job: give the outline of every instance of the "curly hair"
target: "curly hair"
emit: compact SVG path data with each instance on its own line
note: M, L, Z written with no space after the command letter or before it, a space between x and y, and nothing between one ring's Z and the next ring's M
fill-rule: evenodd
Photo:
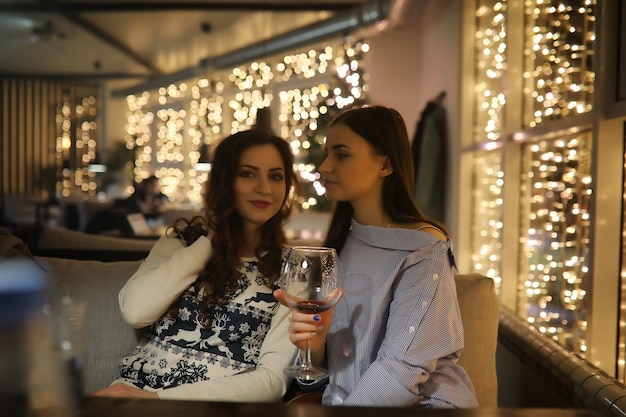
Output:
M283 228L291 213L294 193L300 190L300 186L297 176L293 170L294 160L289 144L284 140L264 130L253 129L236 133L222 140L216 148L213 156L211 173L205 187L204 202L205 208L204 217L195 217L189 220L179 218L168 231L169 235L181 239L187 245L191 244L201 235L208 236L211 230L212 255L194 283L196 290L203 291L200 308L200 318L206 327L210 322L210 310L215 306L224 307L232 295L238 288L237 283L241 276L238 270L240 263L240 248L244 245L246 237L244 233L242 217L235 208L235 193L234 186L239 167L240 158L244 151L253 146L272 145L278 150L285 170L285 196L280 210L261 227L259 244L255 250L260 274L265 284L274 290L280 274L283 247L286 243L286 238Z

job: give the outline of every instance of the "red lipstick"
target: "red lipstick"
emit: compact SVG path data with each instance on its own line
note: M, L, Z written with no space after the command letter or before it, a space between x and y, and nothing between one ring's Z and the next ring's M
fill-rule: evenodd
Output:
M265 209L271 205L271 203L266 201L258 200L257 200L250 201L250 203L257 208L261 209Z

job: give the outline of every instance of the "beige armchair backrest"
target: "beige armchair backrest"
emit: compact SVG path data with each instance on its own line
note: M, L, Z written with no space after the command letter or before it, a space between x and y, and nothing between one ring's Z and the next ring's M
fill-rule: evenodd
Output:
M38 249L78 250L109 250L122 251L126 250L133 251L142 251L149 252L158 239L137 239L103 235L90 234L74 230L62 228L46 228L41 233L37 245Z
M480 408L497 408L496 348L497 344L500 304L495 289L495 284L492 279L480 274L473 273L471 274L460 274L455 277L459 305L463 322L465 346L458 363L465 369L473 383Z
M83 358L82 383L84 394L106 387L115 379L119 377L119 363L121 359L132 352L139 340L139 332L130 327L122 318L118 303L118 293L127 280L135 273L142 261L106 262L56 258L50 257L36 257L37 261L43 266L50 278L50 286L49 301L52 313L57 314L60 310L63 297L68 296L78 305L84 304L86 308L81 342Z

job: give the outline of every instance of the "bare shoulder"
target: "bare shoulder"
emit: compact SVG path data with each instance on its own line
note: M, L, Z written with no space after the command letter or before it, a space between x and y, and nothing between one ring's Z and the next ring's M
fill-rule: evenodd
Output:
M412 229L421 231L427 233L440 239L440 240L447 241L448 237L446 235L442 230L437 227L426 222L418 222L412 224L411 227Z

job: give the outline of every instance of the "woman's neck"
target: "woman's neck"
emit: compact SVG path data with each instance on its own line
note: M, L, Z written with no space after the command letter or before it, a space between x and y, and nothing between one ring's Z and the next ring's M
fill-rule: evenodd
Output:
M260 241L260 229L256 229L252 230L247 230L245 233L245 241L239 252L241 257L254 257L255 253Z
M365 225L381 227L388 227L392 221L388 215L384 211L381 205L368 204L354 205L353 203L353 218L359 223Z

